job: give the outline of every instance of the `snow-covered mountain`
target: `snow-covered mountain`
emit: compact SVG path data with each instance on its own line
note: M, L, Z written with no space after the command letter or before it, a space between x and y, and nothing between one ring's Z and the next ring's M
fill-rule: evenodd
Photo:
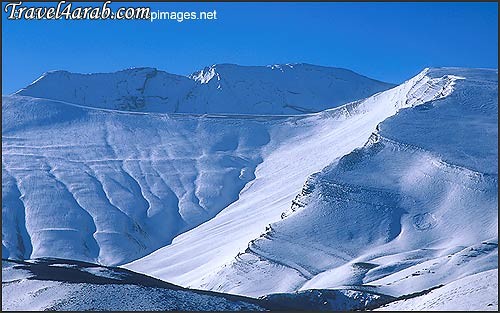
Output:
M255 297L270 295L265 300L304 304L313 299L336 299L335 306L353 310L362 301L386 299L378 304L410 295L415 307L424 306L447 287L464 295L467 283L499 288L477 275L494 272L498 267L498 83L496 70L448 68L427 69L404 83L389 90L383 84L372 90L373 81L348 71L303 65L272 66L267 68L218 65L185 78L146 68L113 73L84 75L59 72L48 74L15 95L2 97L2 257L11 259L62 258L123 267L186 287L212 290ZM263 108L255 104L265 98L273 104ZM272 115L324 110L295 116ZM346 89L350 100L341 100L341 89ZM184 91L193 96L193 101L184 99ZM481 309L490 297L474 306ZM286 97L282 90L296 90ZM294 110L287 106L294 99Z
M383 90L388 89L394 85L374 80L345 69L317 66L306 64L296 64L265 66L241 66L229 64L221 64L208 67L187 77L171 74L152 68L136 68L113 73L91 74L76 74L64 71L55 71L46 73L26 88L20 90L15 94L68 102L85 106L118 110L165 113L199 113L268 114L293 114L311 112L316 112L369 96Z
M381 123L364 146L346 155L310 177L302 190L282 216L282 220L271 224L261 236L250 241L247 248L232 261L219 266L219 272L207 273L200 267L192 270L203 278L184 282L187 275L178 278L164 266L158 266L156 276L208 289L257 296L269 293L319 288L323 289L362 285L381 293L396 296L423 290L480 272L497 268L498 254L498 181L497 126L498 106L497 75L495 71L448 69L430 70L426 75L434 79L441 77L455 77L454 92L439 100L433 100L403 111ZM175 246L172 245L132 264L130 268L141 269L142 261L149 273L155 259L160 264L165 261L160 253L175 255ZM365 100L366 105L372 109L380 100L385 104L384 93ZM445 87L446 81L441 79L428 91L441 96L438 86ZM197 229L180 237L196 236ZM217 217L206 224L217 223Z
M338 155L365 141L368 134L354 135L333 157L325 154L319 162L304 158L305 150L285 148L295 141L310 142L302 148L319 150L323 142L317 139L329 136L328 140L335 140L330 128L322 126L344 117L342 112L332 120L317 116L277 117L228 116L220 115L206 116L136 113L98 108L103 105L98 100L101 91L105 94L123 78L122 71L116 74L74 75L57 72L40 79L19 94L30 93L41 98L16 95L3 97L3 163L3 256L13 258L60 257L115 265L132 261L170 243L175 236L208 220L239 198L243 188L254 183L257 168L271 152L281 147L285 154L293 153L296 164L301 167L292 191L287 190L290 196L296 192L309 173L319 170ZM88 86L81 81L82 77L94 83L83 98L98 102L96 106L84 106L65 92L72 89L71 85ZM148 70L135 70L127 74L140 76ZM122 84L131 85L137 82L134 76ZM52 99L58 98L75 102L79 105ZM165 74L157 74L158 78L172 76ZM68 75L68 84L60 75ZM36 95L36 88L46 93ZM275 182L281 180L274 175Z
M129 268L184 285L252 296L314 288L342 288L348 286L364 286L369 290L396 296L420 291L480 272L497 268L498 191L497 142L498 91L497 72L492 70L435 69L423 72L403 85L358 102L316 116L331 115L344 111L348 125L348 138L363 132L354 125L360 120L368 137L363 147L342 154L322 170L310 177L297 197L293 199L274 188L242 193L239 200L206 223L175 238L172 244L130 264ZM327 148L345 146L339 140L342 136L331 136L337 139L320 146L332 157L336 151ZM280 183L292 187L287 175ZM309 149L305 154L317 156L318 150ZM266 173L280 172L274 164ZM390 118L397 109L411 107ZM332 131L340 123L332 123ZM301 171L293 167L292 174ZM265 170L266 162L259 169Z

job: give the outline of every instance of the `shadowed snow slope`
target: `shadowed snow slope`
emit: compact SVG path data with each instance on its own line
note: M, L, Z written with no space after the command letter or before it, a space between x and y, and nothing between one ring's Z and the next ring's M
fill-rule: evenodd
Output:
M249 118L176 116L122 113L77 107L61 102L16 96L3 97L3 152L2 166L3 174L3 255L12 258L59 257L111 264L118 264L133 260L169 243L174 236L209 219L238 198L243 187L255 178L255 170L267 152L288 137L293 138L301 135L302 131L316 133L317 124L305 120L301 126L290 125L292 120L276 118L253 119Z
M93 107L132 111L170 113L224 113L247 114L291 114L316 112L366 97L394 86L393 85L374 80L345 69L317 66L306 64L297 64L266 66L241 66L229 64L221 64L206 68L187 77L171 74L151 68L130 69L114 73L92 74L76 74L63 71L55 71L46 73L32 84L15 94L69 102L76 104Z
M301 184L309 174L320 169L366 141L374 125L395 112L395 107L390 106L366 121L361 117L349 118L349 106L331 112L293 117L208 115L204 116L117 111L87 107L59 101L14 95L3 97L2 116L2 190L3 198L2 241L4 257L23 259L42 257L57 257L89 261L109 265L121 264L132 261L170 243L175 236L210 219L245 193L264 188L288 202L300 189ZM269 212L257 229L275 219L280 208ZM253 227L243 238L247 241L258 234ZM259 167L269 157L268 166Z

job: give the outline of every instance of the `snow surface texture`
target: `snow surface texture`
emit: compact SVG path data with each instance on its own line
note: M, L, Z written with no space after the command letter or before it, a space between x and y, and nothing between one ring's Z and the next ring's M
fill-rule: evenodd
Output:
M191 311L251 311L299 309L328 310L352 310L372 306L377 307L395 300L391 297L365 292L346 290L313 290L291 294L276 294L257 299L205 291L187 289L120 268L104 267L89 263L58 259L36 259L29 262L2 260L2 310L62 310L66 311L83 310L168 310Z
M399 311L413 310L420 311L456 311L460 310L467 311L498 311L498 269L495 269L464 277L445 286L431 291L427 294L410 299L395 301L376 310Z
M23 262L2 261L2 310L15 311L34 311L53 310L72 311L105 310L119 311L128 310L153 310L204 311L208 310L221 311L243 311L266 310L260 305L263 301L240 297L187 289L150 278L146 276L121 269L102 267L87 263L53 259Z
M428 291L418 295L409 295L399 299L388 296L356 290L310 290L294 293L269 295L259 299L241 297L207 291L190 290L123 269L98 266L93 264L76 261L56 259L39 259L27 262L2 260L2 310L19 311L63 310L67 311L80 310L215 310L219 311L256 310L312 310L341 311L374 308L393 311L402 310L497 310L498 273L497 269L465 277L445 286Z
M221 64L208 67L187 77L171 74L151 68L132 69L114 73L92 74L76 74L63 71L48 72L29 86L15 94L69 102L86 106L118 110L167 113L222 113L245 114L291 114L316 112L370 96L375 93L393 87L393 85L370 79L345 69L316 66L307 64L292 64L268 66L241 66L229 64Z
M498 157L498 93L497 70L428 69L401 85L359 101L314 114L288 116L160 114L151 105L143 112L116 111L116 104L104 105L103 96L82 103L70 97L57 99L74 103L16 95L3 97L3 193L2 256L12 258L61 257L113 265L137 260L124 267L181 285L252 296L299 292L293 297L300 297L308 289L337 289L335 299L375 299L374 295L399 297L445 284L498 267L497 239ZM191 77L196 83L205 86L215 82L217 72L208 69ZM33 87L33 96L55 97L57 91L35 95L37 82L20 93L26 94Z

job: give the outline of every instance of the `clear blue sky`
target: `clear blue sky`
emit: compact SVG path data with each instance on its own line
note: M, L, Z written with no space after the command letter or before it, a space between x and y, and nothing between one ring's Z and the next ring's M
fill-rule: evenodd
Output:
M348 68L373 78L396 83L401 82L428 66L453 66L498 68L498 3L196 3L145 3L154 10L183 11L217 10L217 21L185 21L181 23L168 21L8 21L4 12L2 19L2 94L11 93L27 85L46 71L58 69L84 73L114 71L131 67L148 66L183 75L215 63L234 63L244 65L262 65L300 62ZM113 3L130 7L130 3Z

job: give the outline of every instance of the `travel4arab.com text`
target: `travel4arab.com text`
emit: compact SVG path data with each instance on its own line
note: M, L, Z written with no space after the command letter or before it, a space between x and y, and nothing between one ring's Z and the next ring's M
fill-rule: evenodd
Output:
M217 10L193 12L195 11L167 11L153 10L149 7L119 7L115 8L111 7L111 1L104 2L98 5L90 6L79 6L73 3L64 1L60 1L55 6L47 6L47 2L43 6L29 5L25 5L21 2L13 2L5 4L4 11L7 15L7 19L12 20L58 20L62 19L69 20L148 20L152 22L157 21L172 21L181 22L189 20L217 20Z

